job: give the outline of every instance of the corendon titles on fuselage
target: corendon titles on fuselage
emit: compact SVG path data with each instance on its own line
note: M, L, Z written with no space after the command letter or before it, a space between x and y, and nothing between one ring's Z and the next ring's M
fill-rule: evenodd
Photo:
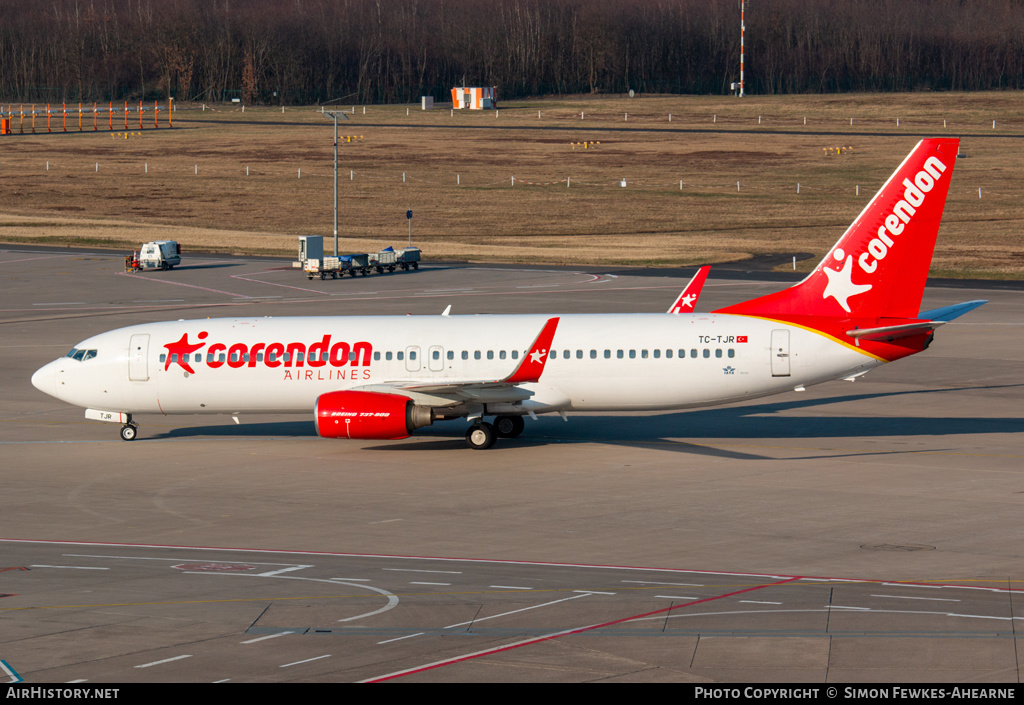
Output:
M332 343L330 334L325 334L321 340L308 346L302 342L242 343L189 343L186 332L178 341L163 346L167 351L162 360L166 372L173 362L190 374L196 373L191 362L199 362L202 355L201 349L206 347L206 367L216 369L225 366L236 369L245 367L253 368L259 365L271 368L284 368L284 380L299 379L371 379L369 367L372 357L372 345L365 341L351 343L344 341ZM330 373L325 377L318 368L337 368L348 367L364 369L338 370L326 370ZM198 341L205 341L209 334L204 330L197 334ZM297 370L304 367L315 369Z

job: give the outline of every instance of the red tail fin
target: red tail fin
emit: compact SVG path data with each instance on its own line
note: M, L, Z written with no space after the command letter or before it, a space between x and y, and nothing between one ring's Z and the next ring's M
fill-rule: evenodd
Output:
M716 312L766 316L804 315L837 318L916 318L918 312L958 150L958 139L925 139L918 144L811 274L800 283L782 291L722 309Z

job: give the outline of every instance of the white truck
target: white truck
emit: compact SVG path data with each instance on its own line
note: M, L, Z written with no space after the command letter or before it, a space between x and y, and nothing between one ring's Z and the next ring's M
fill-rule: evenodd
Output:
M181 250L179 242L174 241L154 241L143 244L138 258L141 269L161 269L166 271L181 263Z

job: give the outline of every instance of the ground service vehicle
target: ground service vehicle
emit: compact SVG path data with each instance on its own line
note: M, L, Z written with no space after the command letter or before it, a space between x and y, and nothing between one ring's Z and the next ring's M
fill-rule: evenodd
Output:
M139 262L142 269L158 269L167 270L181 263L181 251L180 244L175 241L153 241L144 244L139 254Z

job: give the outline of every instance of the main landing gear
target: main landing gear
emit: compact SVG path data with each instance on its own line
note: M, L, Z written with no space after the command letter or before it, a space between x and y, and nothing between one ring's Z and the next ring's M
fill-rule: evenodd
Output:
M128 415L125 423L120 430L120 436L123 441L132 441L137 438L138 426L132 420L131 415Z
M466 432L466 443L470 448L484 450L492 447L498 438L514 438L520 435L524 429L525 423L522 416L498 416L493 424L481 421L473 424Z

